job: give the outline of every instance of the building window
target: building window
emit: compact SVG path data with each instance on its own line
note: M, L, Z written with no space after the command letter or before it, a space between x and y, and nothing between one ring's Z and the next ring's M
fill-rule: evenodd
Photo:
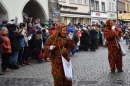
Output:
M115 11L115 7L113 6L116 4L109 2L109 11Z
M87 5L89 5L89 1L88 0L84 0L84 4Z
M99 2L97 1L95 1L95 11L99 11Z
M78 5L79 4L82 4L82 0L77 0Z
M111 2L109 2L109 11L111 11Z
M112 11L114 11L114 3L112 3Z
M71 3L75 3L75 0L70 0Z
M104 2L100 3L102 4L102 12L105 12L105 3Z
M129 13L129 4L127 4L127 10Z
M123 7L122 5L123 9L123 11L126 11L125 7L125 3L123 3Z
M91 9L93 12L94 8L94 2L95 1L91 0Z

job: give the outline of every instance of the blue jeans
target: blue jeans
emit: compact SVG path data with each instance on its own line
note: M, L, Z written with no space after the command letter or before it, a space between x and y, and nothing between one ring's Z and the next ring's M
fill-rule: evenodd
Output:
M130 39L126 38L126 44L129 44L129 40Z
M13 65L17 65L17 63L19 51L13 51L10 58L10 62L9 63Z
M75 45L74 49L69 51L70 53L75 54L76 52L77 45Z

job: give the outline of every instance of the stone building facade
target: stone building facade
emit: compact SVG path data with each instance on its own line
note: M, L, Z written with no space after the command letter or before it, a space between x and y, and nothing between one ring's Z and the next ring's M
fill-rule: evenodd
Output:
M23 16L28 15L30 15L34 17L34 19L39 18L40 18L42 22L44 22L48 20L49 18L48 2L48 0L0 0L0 21L2 21L2 19L6 19L10 20L15 18L16 15L18 18L18 22L23 22Z
M72 23L76 24L80 23L81 25L86 24L90 24L91 22L91 17L90 6L89 2L90 4L90 0L57 0L59 1L59 5L61 9L60 10L61 23L63 23L67 24Z

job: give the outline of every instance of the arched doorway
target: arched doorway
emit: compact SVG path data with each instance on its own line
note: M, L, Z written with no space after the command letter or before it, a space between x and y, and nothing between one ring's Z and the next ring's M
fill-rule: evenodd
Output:
M30 0L25 6L23 10L23 13L29 15L30 15L34 18L32 19L36 19L38 18L42 21L40 22L45 22L46 20L46 16L44 10L41 5L40 5L38 1L34 0Z
M2 4L1 2L0 5L0 24L1 24L3 19L8 19L8 15L7 11Z

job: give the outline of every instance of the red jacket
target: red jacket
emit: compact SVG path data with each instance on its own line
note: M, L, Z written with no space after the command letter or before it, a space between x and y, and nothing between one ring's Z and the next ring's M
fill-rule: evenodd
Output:
M2 43L2 47L3 49L2 53L6 54L7 53L11 53L12 51L11 47L10 40L7 36L7 35L1 32L0 33L3 37L4 41L4 43Z
M50 35L52 35L56 33L56 29L57 28L51 27L50 31Z

